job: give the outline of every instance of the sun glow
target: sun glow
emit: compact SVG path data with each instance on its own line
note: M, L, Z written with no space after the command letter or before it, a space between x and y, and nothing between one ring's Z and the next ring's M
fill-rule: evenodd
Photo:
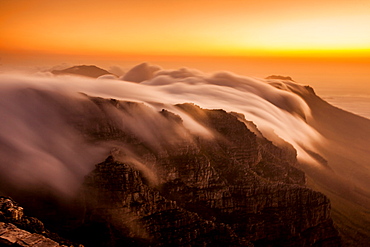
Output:
M74 1L17 0L0 3L0 32L2 36L0 42L0 51L14 51L20 53L27 51L53 53L86 54L117 54L183 55L246 56L343 56L370 56L370 33L367 29L370 25L370 16L366 13L370 6L368 1L362 0L352 4L344 1L314 0L310 4L289 0L276 1L266 0L263 5L250 1L231 0L227 2L223 1L176 1L160 0L156 2L123 2L114 0L106 1L88 0ZM319 9L315 3L320 4Z
M259 44L267 49L282 51L282 50L291 51L301 50L323 52L363 52L369 52L370 44L370 32L368 32L368 28L370 25L370 18L367 16L351 16L353 17L342 18L332 18L318 19L300 20L293 22L280 23L267 28L266 34L270 36L270 41L267 40L267 37L259 40Z

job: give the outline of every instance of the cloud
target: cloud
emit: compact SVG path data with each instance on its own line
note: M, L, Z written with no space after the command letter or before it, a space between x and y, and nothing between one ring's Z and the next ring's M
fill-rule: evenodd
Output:
M222 109L243 114L247 120L252 121L257 126L258 130L251 123L247 124L255 133L263 135L277 144L284 146L288 141L296 149L300 162L299 167L305 171L309 182L322 191L329 191L334 194L331 199L335 207L345 201L364 206L368 209L370 194L370 184L369 159L370 121L331 106L316 96L311 88L283 79L261 79L236 75L228 72L220 72L209 74L186 68L175 70L165 70L146 64L142 64L130 70L127 77L135 82L122 80L112 77L102 77L98 79L70 76L57 77L50 74L0 74L0 170L1 194L18 186L22 189L40 186L48 188L62 195L73 195L78 189L87 173L111 153L120 161L130 163L144 175L150 183L156 184L160 178L156 176L154 160L146 150L161 149L162 145L176 147L177 143L185 140L191 143L193 135L200 135L206 138L214 138L213 133L190 115L173 105L191 102L205 109ZM134 145L103 141L91 140L91 133L101 133L105 131L133 133L139 142L132 138ZM345 211L340 211L342 207L337 207L340 213L349 214ZM86 133L90 133L90 139L86 139ZM355 213L364 215L364 211L359 211ZM4 186L7 182L14 187ZM104 126L104 121L110 122Z
M247 120L253 121L264 136L279 143L278 138L282 138L293 145L297 150L300 158L310 158L305 153L305 148L315 151L313 144L322 138L316 130L306 123L306 119L310 117L310 109L300 96L288 89L293 86L288 84L284 90L271 85L262 79L238 76L227 72L220 72L211 75L185 68L177 70L165 70L144 63L131 69L123 78L142 83L136 83L103 77L99 80L72 76L55 77L35 75L7 74L0 75L0 115L2 120L0 124L0 152L2 173L30 185L47 185L65 194L72 193L77 187L84 175L106 156L114 144L109 143L94 145L86 141L71 123L76 121L83 125L93 125L94 114L107 114L106 118L111 120L124 131L129 130L153 148L164 143L171 144L185 139L190 140L189 133L200 135L212 139L211 132L182 111L172 106L176 104L193 102L203 108L214 109L223 109L244 114ZM93 96L141 103L133 109L122 103L118 105L107 104L99 107L81 93ZM184 124L180 127L158 113L164 108L180 116ZM304 90L302 86L296 85L297 89Z
M111 73L120 77L124 75L125 71L119 66L110 66L108 70Z
M108 74L104 75L102 75L97 78L98 79L118 79L118 77L114 75Z
M10 182L30 188L36 186L48 187L63 194L70 194L78 187L81 180L92 167L81 165L99 161L102 154L108 152L105 148L88 144L77 131L70 126L65 115L69 108L74 108L73 99L54 92L42 92L29 87L13 86L6 87L2 84L0 92L0 115L2 119L0 123L0 166L2 181Z
M137 65L129 70L128 72L121 77L121 79L126 81L135 82L139 83L146 80L152 79L156 71L160 70L160 67L156 66L149 65L148 63L143 63L138 65Z

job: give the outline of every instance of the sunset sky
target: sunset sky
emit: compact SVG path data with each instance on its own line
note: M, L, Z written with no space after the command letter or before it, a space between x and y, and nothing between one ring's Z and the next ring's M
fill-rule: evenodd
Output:
M24 54L31 53L110 56L145 54L149 55L224 56L307 56L330 57L370 57L370 0L312 0L308 1L286 0L268 0L262 1L240 0L158 0L154 1L142 0L133 1L115 0L98 1L90 0L66 0L62 1L42 0L0 0L0 54Z

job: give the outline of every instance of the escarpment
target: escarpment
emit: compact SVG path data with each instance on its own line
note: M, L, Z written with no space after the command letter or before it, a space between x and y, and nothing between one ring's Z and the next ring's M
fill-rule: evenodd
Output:
M76 197L71 199L52 194L46 187L33 193L23 190L18 197L30 212L42 220L49 229L72 241L90 246L340 246L340 239L330 216L330 202L324 195L306 188L304 173L296 168L296 151L288 144L281 141L278 146L265 138L254 124L237 113L229 113L221 109L207 110L192 104L166 105L137 103L82 95L75 103L77 107L71 109L62 105L57 108L66 120L87 143L111 150L108 158L86 172ZM48 97L48 102L53 103L53 97ZM44 96L49 96L41 91L37 93Z
M93 142L114 141L115 148L107 159L101 163L86 177L81 190L81 197L86 208L80 230L87 234L91 231L97 232L84 243L88 246L97 243L102 246L119 246L128 243L135 246L266 246L340 246L340 240L330 217L330 202L324 195L306 188L304 173L295 168L295 151L289 146L282 148L276 146L261 135L251 131L242 116L219 110L205 110L191 104L176 105L172 110L155 111L143 104L91 98L97 107L95 113L85 117L94 119L94 125L88 125L81 122L75 125ZM189 117L207 131L206 136L185 127L184 115ZM150 132L136 132L134 126L144 121Z

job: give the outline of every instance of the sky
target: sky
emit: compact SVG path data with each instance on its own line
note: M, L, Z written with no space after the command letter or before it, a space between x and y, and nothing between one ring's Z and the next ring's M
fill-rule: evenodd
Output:
M96 0L67 0L61 1L39 0L0 0L0 52L4 54L58 54L106 56L136 55L205 56L272 56L361 57L370 57L370 0L312 0L308 1L284 0L266 0L262 1L240 0L223 1L219 0L158 0L154 1L142 0L133 1L111 0L100 1Z
M0 0L0 72L16 70L47 70L81 64L93 64L106 69L117 67L125 71L142 62L156 64L166 69L175 69L181 67L195 68L209 73L224 70L243 75L261 78L274 74L291 76L295 81L313 86L318 94L334 104L362 115L369 117L370 99L370 0L364 0L266 0L262 1L248 0L129 0Z

